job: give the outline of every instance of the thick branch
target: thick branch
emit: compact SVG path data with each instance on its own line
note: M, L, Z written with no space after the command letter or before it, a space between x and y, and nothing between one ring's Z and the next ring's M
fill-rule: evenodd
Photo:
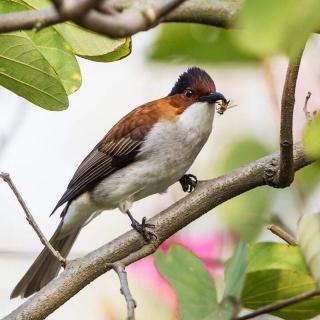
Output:
M220 177L211 180L199 182L196 190L157 215L148 221L154 225L157 238L152 240L149 244L145 244L141 236L134 231L130 231L80 259L70 261L65 269L61 274L10 314L3 319L30 319L34 320L43 319L59 307L92 281L110 269L110 264L119 261L127 265L149 255L155 251L162 242L187 225L218 205L240 194L252 189L266 184L264 175L265 167L274 159L279 159L279 154L272 155L262 158ZM298 170L312 162L307 158L302 149L302 145L299 143L294 146L294 170Z
M136 33L150 29L159 23L161 18L185 1L186 0L163 0L154 2L151 6L147 4L144 8L133 8L118 15L106 15L92 10L79 19L76 19L75 22L84 27L93 31L107 35L113 38L119 38L129 36Z
M279 169L277 173L273 179L273 185L277 187L285 187L289 186L292 182L294 178L293 157L293 114L295 102L295 97L296 85L301 59L303 52L296 58L290 60L288 66L283 92L281 103L281 109L280 142L280 162Z
M182 22L206 24L218 27L227 28L232 27L235 21L241 6L242 1L207 0L189 0L182 3L182 4L163 18L162 22ZM110 3L118 10L125 10L135 2L132 0L111 0Z
M261 308L256 310L253 312L243 316L238 317L234 320L245 320L254 318L260 315L269 313L282 309L286 307L309 299L313 297L318 296L320 295L320 290L313 290L306 293L301 294L291 298L289 298Z
M64 257L62 257L60 253L54 249L50 242L48 241L37 224L27 206L23 199L12 180L11 179L9 174L7 173L1 173L0 176L9 186L15 195L23 210L25 212L26 218L28 222L34 230L39 238L42 244L47 247L47 248L57 259L60 263L64 269L66 265L66 261Z
M68 5L58 9L54 7L37 10L24 11L5 14L0 15L0 33L20 30L25 29L37 29L74 19L79 23L94 31L100 32L111 37L117 38L132 35L140 31L152 28L160 22L190 22L206 24L221 27L227 27L231 26L239 10L241 2L227 2L219 0L189 0L176 8L176 6L184 0L164 0L160 1L156 0L140 2L139 6L135 5L134 1L121 0L119 1L104 1L94 0L89 4L89 0L81 0L81 6L77 6L77 1L68 1ZM88 10L98 3L102 8L105 5L124 12L117 15L117 19L112 15L106 15L94 10ZM82 15L83 19L79 19Z

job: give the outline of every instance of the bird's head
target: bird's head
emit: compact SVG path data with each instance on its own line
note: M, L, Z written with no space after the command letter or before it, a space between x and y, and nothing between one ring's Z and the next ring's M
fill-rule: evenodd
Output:
M182 74L180 76L174 86L169 95L170 96L174 97L184 104L190 105L197 102L206 102L210 104L213 104L218 101L227 102L226 98L220 93L216 92L216 88L214 83L211 77L203 70L197 67L192 67Z

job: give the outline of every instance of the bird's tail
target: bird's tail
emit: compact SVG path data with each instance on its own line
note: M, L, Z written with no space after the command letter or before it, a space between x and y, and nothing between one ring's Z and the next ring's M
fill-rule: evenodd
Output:
M10 298L21 296L22 298L27 297L38 291L43 287L55 277L56 277L59 271L61 266L59 261L52 254L49 250L45 247L23 277L16 286L12 292ZM61 237L60 233L62 225L62 221L58 227L54 234L50 240L50 242L55 249L60 252L63 257L66 257L70 251L73 244L77 237L79 233L80 229L74 230L76 231L63 237Z

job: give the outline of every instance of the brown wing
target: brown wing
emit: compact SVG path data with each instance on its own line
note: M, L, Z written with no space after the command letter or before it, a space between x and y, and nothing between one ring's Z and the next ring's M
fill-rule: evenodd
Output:
M84 192L88 191L93 188L96 184L109 175L117 170L126 166L133 162L146 135L154 124L158 119L160 115L156 108L157 104L153 102L136 108L118 122L107 134L83 161L77 169L66 190L51 214L61 205L74 199Z

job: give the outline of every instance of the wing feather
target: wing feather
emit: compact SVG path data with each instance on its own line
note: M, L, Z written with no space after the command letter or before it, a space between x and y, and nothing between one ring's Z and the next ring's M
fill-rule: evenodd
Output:
M135 109L117 123L97 145L81 163L68 185L67 189L59 201L51 214L55 212L57 208L65 203L69 203L84 192L89 191L98 183L109 175L122 168L133 163L146 135L160 116L156 111L157 104L150 103Z

